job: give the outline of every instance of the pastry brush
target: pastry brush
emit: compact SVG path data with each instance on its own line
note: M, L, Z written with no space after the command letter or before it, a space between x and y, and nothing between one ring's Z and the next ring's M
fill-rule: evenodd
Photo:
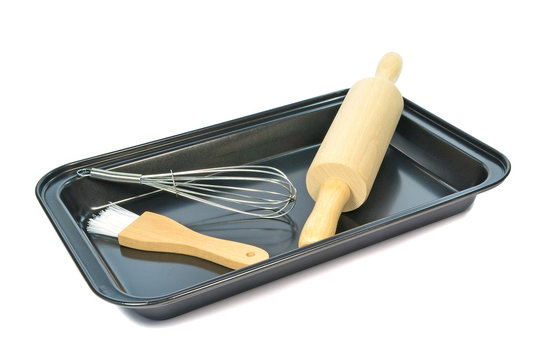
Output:
M139 215L117 205L111 205L90 219L87 226L87 231L92 234L104 235L118 239L119 245L131 248L148 251L183 254L205 259L232 269L238 269L269 258L268 252L258 247L234 241L221 239L201 234L190 229L170 218L162 215L147 211Z

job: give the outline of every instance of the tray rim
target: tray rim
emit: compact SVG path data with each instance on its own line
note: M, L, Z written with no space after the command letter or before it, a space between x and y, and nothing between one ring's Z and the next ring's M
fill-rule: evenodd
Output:
M56 206L46 199L46 194L52 181L65 179L64 183L74 180L74 175L68 176L69 172L86 164L99 165L108 159L110 164L121 163L130 155L134 158L162 151L168 151L177 144L199 142L201 138L224 135L243 128L280 120L291 115L305 111L309 108L318 109L340 103L349 89L344 89L254 114L164 138L72 162L58 167L45 174L38 182L35 188L35 194L43 209L81 273L94 293L105 300L118 305L133 308L144 308L181 301L184 297L192 297L219 285L233 282L280 265L311 253L321 251L336 244L376 230L388 226L394 223L476 195L492 188L504 181L511 171L511 163L502 153L405 98L404 113L422 119L422 126L429 125L431 133L453 146L466 144L492 161L502 170L500 174L494 174L478 156L474 158L488 170L488 176L479 184L415 207L349 230L309 246L292 250L248 267L217 276L212 279L170 294L153 297L141 297L128 294L117 288L103 266L104 276L98 276L97 269L102 266L101 257L93 247L85 246L91 252L84 257L82 253L83 249L76 249L69 237L84 231L78 227L71 229L64 228L57 219L60 213L72 219L67 210L60 204ZM455 144L448 142L454 140Z

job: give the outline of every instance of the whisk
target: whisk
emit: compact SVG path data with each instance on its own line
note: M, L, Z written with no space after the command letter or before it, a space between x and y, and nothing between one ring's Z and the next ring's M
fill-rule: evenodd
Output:
M121 172L94 168L79 169L76 174L81 177L87 177L121 183L143 184L172 194L230 211L262 218L276 218L288 214L294 206L296 198L296 189L288 177L280 170L273 167L261 165L243 165L184 171L145 175L134 173ZM243 187L243 183L250 184Z

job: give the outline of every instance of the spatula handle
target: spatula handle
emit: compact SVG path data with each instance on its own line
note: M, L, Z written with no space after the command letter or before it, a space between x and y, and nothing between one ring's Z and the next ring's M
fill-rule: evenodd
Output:
M217 238L198 233L165 216L149 212L145 212L136 220L122 231L118 236L119 245L141 250L159 252L175 253L193 256L208 260L233 269L241 268L269 258L268 252L258 247L242 243Z

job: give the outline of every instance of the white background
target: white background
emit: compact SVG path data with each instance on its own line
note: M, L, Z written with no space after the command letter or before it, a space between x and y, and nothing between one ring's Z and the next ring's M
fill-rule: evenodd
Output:
M550 359L550 312L548 220L548 106L550 63L548 12L544 2L471 1L286 2L248 2L110 1L4 1L0 3L0 118L2 122L1 210L2 228L1 292L2 358L213 358L531 359ZM478 196L472 208L462 214L167 321L150 323L98 298L88 287L34 196L34 186L44 173L69 162L173 135L348 87L360 78L372 75L380 57L389 50L401 53L405 65L397 84L404 96L506 154L512 162L512 174L499 186Z

